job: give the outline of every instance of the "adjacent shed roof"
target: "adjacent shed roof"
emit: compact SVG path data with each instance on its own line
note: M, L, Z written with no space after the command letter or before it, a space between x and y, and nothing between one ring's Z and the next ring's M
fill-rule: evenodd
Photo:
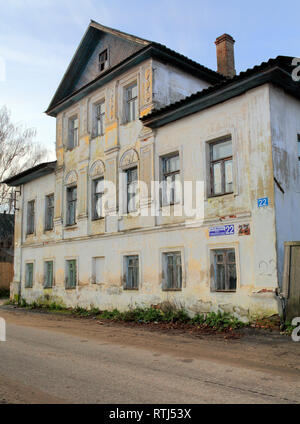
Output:
M153 111L141 119L143 124L152 128L156 128L217 104L239 95L254 87L270 82L281 87L290 94L300 99L300 82L295 81L292 77L292 73L295 67L292 65L293 57L285 56L280 56L271 59L241 73L233 78L227 79L215 85L202 90L184 99L157 110Z
M57 161L53 161L51 162L42 163L32 168L26 170L18 174L3 181L1 182L5 184L6 184L10 186L19 186L25 183L27 183L40 177L47 175L55 171Z

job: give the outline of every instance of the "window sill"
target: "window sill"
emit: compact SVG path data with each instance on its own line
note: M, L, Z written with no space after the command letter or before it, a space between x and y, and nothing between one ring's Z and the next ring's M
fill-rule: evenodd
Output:
M44 290L48 290L53 289L53 286L48 286L50 287L44 286L43 288Z
M65 290L76 290L76 287L78 286L73 286L75 287L65 287Z
M129 288L123 287L123 290L126 291L131 291L138 292L139 290L139 288Z
M65 230L71 230L78 229L77 223L75 224L65 225Z
M162 291L167 292L178 292L182 291L182 288L166 288L168 289L163 288Z
M47 233L55 231L54 230L54 228L50 228L48 229L44 229L44 233Z
M93 140L100 137L104 137L105 135L105 133L100 133L102 134L92 134L91 136L91 140Z
M220 293L236 293L237 290L236 289L234 290L217 290L211 292Z
M99 218L92 218L91 221L94 222L102 221L106 218L105 217L101 217Z
M233 192L228 192L230 193L226 193L215 195L211 195L207 196L207 199L211 199L223 197L227 196L232 195L235 193Z

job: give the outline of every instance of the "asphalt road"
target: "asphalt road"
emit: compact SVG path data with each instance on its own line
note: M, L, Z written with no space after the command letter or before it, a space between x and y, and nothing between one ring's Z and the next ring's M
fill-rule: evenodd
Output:
M99 325L96 321L81 320L68 317L38 314L0 308L0 316L7 320L7 342L0 342L0 403L184 403L298 403L300 399L300 345L281 337L251 338L240 340L226 340L212 336L200 338L182 334L167 334L113 324Z

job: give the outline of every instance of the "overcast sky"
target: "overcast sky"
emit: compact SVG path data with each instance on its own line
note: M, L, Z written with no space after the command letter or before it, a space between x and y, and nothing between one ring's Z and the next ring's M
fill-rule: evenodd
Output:
M0 0L0 80L2 75L1 66L5 62L6 76L0 83L0 106L6 104L11 111L14 120L36 128L38 141L44 143L49 149L53 149L55 138L55 118L48 117L44 113L91 19L108 26L165 44L204 65L216 70L215 38L225 32L231 34L236 40L235 49L236 67L238 72L277 55L300 56L300 27L299 23L300 5L298 0L286 2L263 0L249 2L225 0L152 0L148 2L139 0Z

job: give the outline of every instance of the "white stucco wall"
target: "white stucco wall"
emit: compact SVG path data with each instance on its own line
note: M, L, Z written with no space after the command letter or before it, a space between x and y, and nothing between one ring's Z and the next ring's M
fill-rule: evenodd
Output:
M300 169L298 157L298 134L300 134L300 102L285 92L281 89L271 86L270 91L270 105L274 174L284 193L280 189L275 183L276 228L277 236L278 266L279 280L282 285L282 279L284 260L284 242L300 240L300 226L299 221L300 199Z

